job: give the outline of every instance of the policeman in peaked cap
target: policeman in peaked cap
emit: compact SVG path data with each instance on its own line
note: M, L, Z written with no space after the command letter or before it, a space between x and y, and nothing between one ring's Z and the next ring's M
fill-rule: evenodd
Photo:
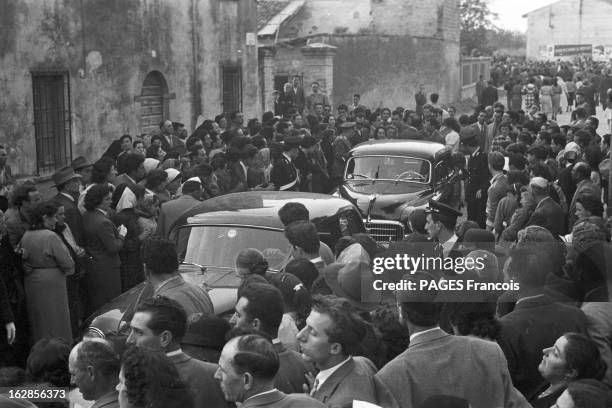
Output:
M433 200L430 200L426 209L426 223L425 228L431 239L439 244L438 254L444 257L456 258L462 256L459 249L458 238L455 232L455 228L457 220L463 213L450 206Z

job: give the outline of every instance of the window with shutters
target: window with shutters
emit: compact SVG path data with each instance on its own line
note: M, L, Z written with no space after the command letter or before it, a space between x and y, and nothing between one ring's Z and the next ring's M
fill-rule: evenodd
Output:
M166 81L161 73L157 71L152 71L146 77L143 83L140 97L138 98L141 108L141 133L152 134L159 131L159 125L168 115L168 89Z
M242 74L240 66L224 66L222 69L222 87L223 97L222 101L223 105L223 112L227 115L234 111L242 111Z
M34 120L37 170L38 175L47 175L52 173L57 169L69 164L72 159L71 122L70 95L70 88L69 75L67 71L55 72L46 72L32 72Z

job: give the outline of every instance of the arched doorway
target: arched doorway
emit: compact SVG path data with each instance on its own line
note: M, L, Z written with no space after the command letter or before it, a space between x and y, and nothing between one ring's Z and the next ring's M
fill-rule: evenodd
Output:
M150 134L159 132L159 123L166 118L168 110L167 103L167 97L168 93L167 84L162 74L157 71L152 71L146 77L143 83L140 100L141 106L141 133L145 133Z

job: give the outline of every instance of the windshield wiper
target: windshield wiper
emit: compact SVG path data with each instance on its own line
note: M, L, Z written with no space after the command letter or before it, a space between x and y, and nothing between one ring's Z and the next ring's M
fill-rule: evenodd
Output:
M353 173L352 176L355 177L361 177L369 180L373 180L372 178L366 175L355 173Z
M183 265L194 266L199 268L201 273L205 273L206 269L207 269L206 266L201 265L196 263L188 262L183 261L183 262L180 263Z

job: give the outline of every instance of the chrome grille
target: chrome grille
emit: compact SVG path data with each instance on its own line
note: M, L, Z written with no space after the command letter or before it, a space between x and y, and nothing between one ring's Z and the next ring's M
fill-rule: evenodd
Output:
M402 240L404 236L404 228L402 224L395 221L373 220L369 222L365 219L364 222L367 232L379 243Z

